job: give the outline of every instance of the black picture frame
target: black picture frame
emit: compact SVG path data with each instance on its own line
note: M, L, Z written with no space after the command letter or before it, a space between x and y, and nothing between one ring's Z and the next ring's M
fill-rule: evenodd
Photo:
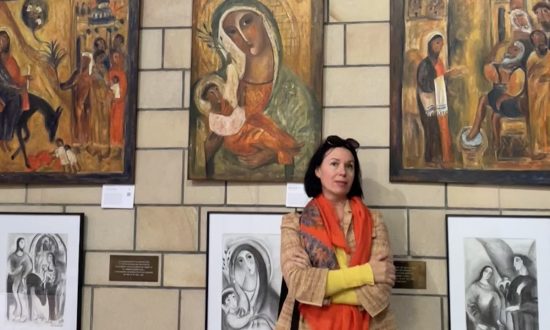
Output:
M267 317L275 325L280 299L282 280L282 273L280 267L280 224L284 213L221 212L207 212L207 275L206 298L206 329L232 329L231 322L227 320L227 312L221 299L232 293L239 304L244 300L255 301L255 305L262 308L244 308L250 317L249 322L257 319L258 324L262 324ZM253 261L253 265L247 262L246 267L259 283L258 288L251 297L245 298L243 291L238 289L247 280L236 276L233 267L242 252Z
M84 213L0 213L0 257L7 262L0 263L0 309L3 316L0 319L0 328L6 329L20 327L24 324L25 329L81 329L81 294L84 274L83 231Z
M487 110L488 114L482 125L481 147L475 150L465 148L460 139L464 131L473 121L479 98L489 92L489 81L484 77L483 67L493 45L509 45L511 29L509 16L511 4L506 2L478 2L474 6L485 6L483 11L477 7L465 8L462 2L454 0L433 1L429 0L399 0L390 2L390 182L416 182L521 185L550 185L550 163L547 157L541 160L534 157L529 142L529 119L524 116L518 117L519 130L504 139L500 134L499 143L495 143L494 128L491 124L492 110ZM444 43L440 56L445 64L445 69L459 68L463 72L452 80L446 79L448 96L451 88L454 95L449 97L449 111L448 115L452 161L436 160L433 164L425 159L424 128L419 117L420 100L415 91L418 63L427 56L425 37L436 31L442 32ZM463 28L468 23L474 31L486 31L482 43L465 45L468 41ZM536 19L530 7L525 3L523 10L532 22L535 30ZM477 64L469 66L459 60L466 57L467 49L479 55L468 57L469 62ZM466 82L472 76L482 88L476 89ZM440 12L430 12L432 3L438 3ZM457 101L460 97L469 100L467 106ZM510 146L510 151L504 151L497 146ZM414 4L419 6L417 11L413 10ZM474 24L484 22L483 26ZM513 147L522 144L521 148Z
M20 10L6 2L0 2L0 13L7 18L5 28L11 41L11 53L19 64L22 74L29 74L33 77L27 84L30 106L28 111L23 111L16 123L12 139L6 136L8 149L0 152L0 183L17 184L23 183L42 184L134 184L135 165L138 71L140 0L125 0L112 6L105 2L92 5L82 2L73 2L50 4L43 0L27 0L23 5L32 9L39 5L45 14L40 27L29 23ZM71 161L75 166L63 165L64 160L54 152L61 145L69 146L77 162ZM92 77L99 75L95 61L102 63L107 69L102 79ZM52 15L53 10L66 12L68 15ZM95 89L101 91L94 94L94 81L103 87ZM105 46L95 46L98 39L103 39ZM114 64L114 51L118 52L118 65ZM62 140L58 146L57 138Z
M476 325L481 324L491 327L499 322L507 328L530 329L546 329L550 324L550 317L541 311L541 306L546 306L548 298L544 294L550 287L546 274L550 268L550 258L546 255L550 245L547 234L550 230L550 217L517 215L511 216L473 215L446 215L446 238L448 258L448 267L449 323L450 329L475 329Z

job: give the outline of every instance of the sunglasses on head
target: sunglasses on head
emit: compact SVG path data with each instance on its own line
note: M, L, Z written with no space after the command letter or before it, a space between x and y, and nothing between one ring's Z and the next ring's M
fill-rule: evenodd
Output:
M327 137L325 141L329 145L333 147L346 147L350 149L356 149L360 146L359 142L352 138L343 139L338 136L334 135L332 135Z

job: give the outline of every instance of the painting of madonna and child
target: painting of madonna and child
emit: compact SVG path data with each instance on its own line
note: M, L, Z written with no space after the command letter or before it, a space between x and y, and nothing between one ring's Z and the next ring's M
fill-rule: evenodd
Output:
M0 1L0 125L0 182L55 182L64 183L95 182L100 183L133 181L133 164L135 144L135 115L137 76L136 46L139 2L135 0L69 0L65 1L22 0L20 1Z
M208 213L208 261L207 328L228 330L251 329L273 330L277 319L282 280L282 274L280 266L280 232L281 214L268 214Z
M189 165L189 179L286 182L302 180L309 159L320 140L321 128L322 48L322 1L261 0L198 0L194 2L193 20Z
M392 175L395 180L455 182L520 183L550 184L550 91L550 1L532 0L467 1L445 0L407 0L392 2L392 22L396 27L392 33L392 77L403 77L392 82Z

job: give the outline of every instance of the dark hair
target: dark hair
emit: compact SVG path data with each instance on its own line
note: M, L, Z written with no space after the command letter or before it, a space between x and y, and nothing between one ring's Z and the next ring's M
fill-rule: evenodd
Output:
M231 290L230 290L226 291L226 292L222 294L222 305L225 304L225 301L227 297L231 294L235 294L235 292Z
M529 257L526 256L521 254L514 254L512 260L513 261L516 257L520 259L525 267L530 267L532 263L532 262Z
M24 238L23 237L19 237L16 241L16 251L21 249L19 247L19 242L22 241L24 241Z
M477 279L478 281L481 280L482 277L485 270L485 269L490 268L494 273L494 269L493 267L489 265L485 265L485 266L481 268L481 270Z
M532 8L533 13L534 12L539 9L541 8L545 8L549 10L550 10L550 4L547 3L542 1L537 2Z
M546 35L544 31L537 29L535 30L533 30L530 34L530 41L533 46L534 44L533 39L535 35L535 34L539 34L543 36L545 41L547 42L548 41L548 37Z
M217 88L218 88L218 85L214 83L209 83L205 85L201 94L201 99L205 101L208 101L207 95L209 90L214 87Z
M6 30L2 30L1 32L0 30L0 37L3 36L5 36L7 41L7 45L5 50L4 52L9 54L10 48L11 43L9 35Z
M348 199L355 196L363 198L363 193L361 185L361 171L356 150L359 146L359 143L355 140L350 138L346 139L343 139L335 135L331 135L326 138L324 142L320 145L311 158L304 178L304 186L307 196L313 198L322 193L322 185L320 180L315 173L316 169L320 167L328 151L335 148L340 147L344 148L350 151L354 159L354 179L350 190L347 195Z

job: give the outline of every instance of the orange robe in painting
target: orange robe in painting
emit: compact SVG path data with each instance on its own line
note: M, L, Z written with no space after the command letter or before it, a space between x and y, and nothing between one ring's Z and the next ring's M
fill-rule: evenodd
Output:
M125 102L127 90L127 79L124 70L112 68L109 72L109 80L111 84L116 76L118 78L119 90L119 95L114 95L111 105L110 116L110 146L123 146L124 118Z
M243 104L246 120L239 132L224 138L224 147L236 155L245 156L253 155L261 149L270 149L276 153L278 164L293 164L293 157L299 152L300 146L293 137L280 128L269 118L263 114L263 112L269 101L272 91L273 83L259 84L248 84L242 81L244 100ZM231 106L226 100L222 101L221 113L226 116L231 114L233 110Z

